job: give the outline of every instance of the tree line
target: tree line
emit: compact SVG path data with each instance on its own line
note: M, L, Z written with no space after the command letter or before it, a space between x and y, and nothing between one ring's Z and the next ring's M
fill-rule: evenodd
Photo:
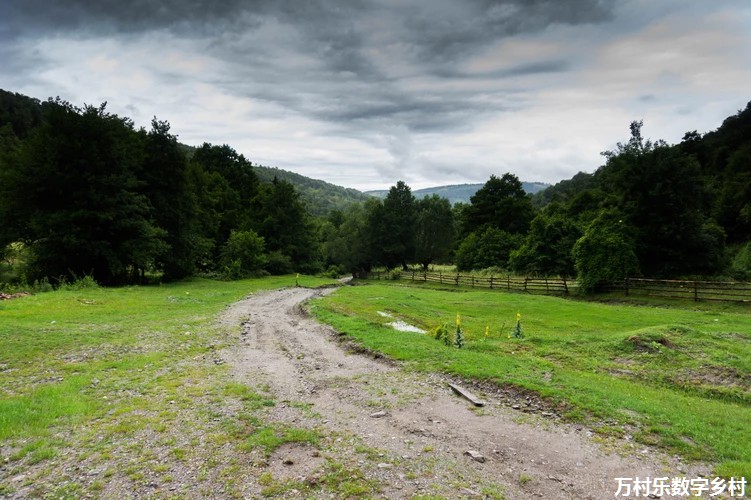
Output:
M114 285L144 281L148 275L157 275L166 280L180 279L203 271L236 278L258 272L278 273L315 272L319 267L315 226L293 186L282 179L260 184L249 161L227 145L204 144L188 158L166 122L153 119L150 130L136 129L131 120L108 112L105 105L79 108L59 99L38 103L5 93L0 135L0 247L5 254L20 244L23 249L23 279L74 279L90 275L103 284Z
M426 269L437 263L454 263L460 271L486 269L531 275L576 277L584 289L593 290L604 282L629 276L676 277L725 275L740 279L751 279L751 104L726 120L718 130L702 135L691 131L677 146L642 138L640 121L631 123L629 139L604 154L605 162L594 174L581 173L535 195L528 195L516 175L493 176L465 203L454 204L434 194L418 200L403 181L396 182L384 199L373 198L312 216L294 185L283 179L261 180L251 162L228 145L185 148L170 131L170 124L154 119L149 130L136 128L130 119L107 112L106 105L78 107L56 98L43 102L0 90L0 258L21 252L23 265L11 279L67 279L90 275L100 283L115 285L157 278L170 281L201 273L238 278L260 273L323 272L334 274L418 265Z

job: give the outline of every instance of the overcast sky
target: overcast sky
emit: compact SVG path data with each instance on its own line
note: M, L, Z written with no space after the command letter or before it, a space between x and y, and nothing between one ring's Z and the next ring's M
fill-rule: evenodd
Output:
M491 174L515 173L521 180L555 183L580 171L593 172L603 161L599 153L627 140L631 120L644 119L643 136L677 143L687 131L709 132L751 100L751 0L201 0L0 0L0 88L42 99L57 96L78 105L108 103L107 109L148 128L152 117L169 121L174 132L184 144L229 144L254 163L278 167L344 186L365 190L389 187L402 179L414 189L439 185L486 181Z

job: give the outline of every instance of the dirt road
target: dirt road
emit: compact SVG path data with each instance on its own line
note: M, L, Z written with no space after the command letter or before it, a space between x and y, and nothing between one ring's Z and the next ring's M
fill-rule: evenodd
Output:
M276 480L292 479L314 481L328 459L357 468L383 498L410 498L421 494L449 498L475 497L597 499L615 497L618 477L695 476L707 468L680 464L676 459L628 442L619 443L618 449L630 451L629 456L607 451L592 440L592 434L584 427L560 423L556 416L523 413L523 399L517 406L504 397L473 388L488 404L478 409L448 389L448 378L406 370L393 362L351 352L337 340L337 333L308 317L301 306L304 301L334 291L293 288L257 294L230 307L221 319L241 340L222 354L239 382L266 385L279 403L273 410L273 418L302 427L314 428L331 437L325 446L284 445L268 459L268 470Z

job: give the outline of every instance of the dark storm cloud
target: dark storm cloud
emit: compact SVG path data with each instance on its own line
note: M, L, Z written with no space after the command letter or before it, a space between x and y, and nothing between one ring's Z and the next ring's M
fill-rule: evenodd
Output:
M367 165L369 176L384 175L387 179L437 176L475 182L500 168L536 169L551 173L525 180L555 180L562 168L579 170L594 167L611 139L612 122L619 122L617 134L630 119L660 120L673 124L679 99L689 100L708 117L723 113L708 94L747 94L748 28L737 25L748 19L748 0L719 2L575 0L0 0L0 86L41 98L58 95L77 103L106 100L147 123L152 115L169 118L175 130L190 131L191 140L246 144L248 156L267 155L257 159L292 169L299 165Z
M523 33L534 33L554 24L566 24L573 25L604 22L611 19L615 0L495 0L476 0L441 4L423 3L407 17L407 33L412 33L412 41L418 47L421 58L430 61L454 62L458 58L464 57L478 47L498 39Z

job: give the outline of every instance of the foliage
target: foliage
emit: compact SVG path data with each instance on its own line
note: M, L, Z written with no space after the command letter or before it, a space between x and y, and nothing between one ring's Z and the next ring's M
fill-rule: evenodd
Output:
M454 335L454 339L453 346L460 349L464 346L464 335L461 326L461 321L460 316L461 315L457 314L456 319L456 327Z
M141 156L141 146L129 120L107 113L104 105L97 108L90 106L81 111L64 101L49 101L43 108L44 120L21 146L18 153L19 161L3 167L3 197L9 196L6 215L11 216L18 224L13 240L27 242L30 252L27 274L35 279L47 276L69 276L91 274L106 285L126 282L128 277L154 265L156 258L169 248L164 240L166 231L154 224L151 206L147 197L138 192L139 181L136 175L136 167Z
M623 221L620 214L614 210L604 211L588 226L583 235L575 244L573 250L573 255L577 273L577 278L580 289L585 292L595 291L601 285L608 282L619 281L638 272L638 262L634 249L634 245L629 233L630 229Z
M632 136L626 146L619 143L616 151L606 153L609 162L597 173L604 189L612 192L625 221L634 228L634 240L635 250L642 272L649 276L660 277L693 274L710 274L720 269L724 247L724 235L721 229L709 221L706 215L709 204L709 194L701 176L699 163L678 148L671 147L660 141L654 144L642 139L640 131L642 122L632 122L631 127Z
M455 253L455 258L457 270L464 271L491 268L493 267L507 269L511 252L519 247L524 239L522 235L509 233L493 227L488 227L480 233L476 232L470 233L461 243Z
M735 256L732 262L731 271L733 278L744 281L751 281L751 241L743 246L741 248Z
M268 262L268 258L265 253L265 243L263 238L250 229L249 231L232 231L228 240L222 248L220 262L226 278L235 280L249 277L261 271Z
M343 212L349 210L352 206L363 203L371 197L352 188L346 188L328 183L324 181L310 178L299 174L274 167L270 167L254 164L253 168L262 183L271 183L275 179L290 183L300 195L301 200L307 208L310 215L314 217L327 217L333 212L338 211Z
M519 179L512 174L506 173L500 179L492 175L485 185L470 198L471 203L463 212L464 217L462 229L464 236L476 231L483 231L490 227L512 234L525 234L534 215L534 209L530 198L525 192Z
M514 328L510 334L509 333L509 338L515 338L519 339L524 338L524 336L521 323L521 314L517 312L516 319L516 323Z
M581 229L559 205L554 204L548 206L535 217L532 222L523 244L517 249L510 253L509 265L515 272L530 275L555 276L569 277L575 274L572 250L575 243L582 235Z
M433 335L434 338L442 343L447 346L450 346L454 344L454 338L448 327L447 323L443 323L435 328Z
M271 183L262 185L255 204L257 208L250 226L265 240L266 248L270 253L277 253L282 257L270 259L270 266L274 260L278 265L284 260L289 260L289 266L275 266L269 269L272 274L292 272L294 270L313 273L318 272L322 269L319 253L317 249L315 228L306 211L304 205L300 200L299 195L291 184L285 181L277 180Z
M422 265L424 270L427 270L431 263L445 261L454 245L454 237L455 229L452 209L448 200L434 194L417 201L417 209L415 235L415 253L414 260Z
M372 211L369 215L369 225L372 236L373 250L377 252L376 261L390 269L400 265L406 270L407 263L412 260L415 254L415 240L416 202L410 188L402 181L398 181L396 185L391 187L388 194L382 204L372 205Z

